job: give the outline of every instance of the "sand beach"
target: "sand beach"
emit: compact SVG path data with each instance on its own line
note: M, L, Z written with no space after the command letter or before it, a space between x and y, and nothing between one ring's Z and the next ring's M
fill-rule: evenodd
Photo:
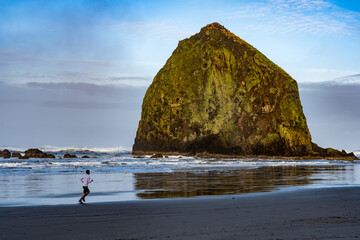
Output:
M160 200L128 201L113 203L97 203L82 205L35 206L29 207L0 207L0 239L110 239L114 240L137 239L340 239L355 239L360 238L360 187L332 187L330 188L310 188L293 191L278 191L274 192L184 199L184 198Z

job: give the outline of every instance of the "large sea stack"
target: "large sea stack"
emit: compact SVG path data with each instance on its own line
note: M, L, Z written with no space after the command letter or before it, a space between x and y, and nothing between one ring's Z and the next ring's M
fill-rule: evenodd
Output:
M320 148L311 142L311 137L300 101L297 83L291 76L256 49L217 23L212 23L201 29L199 33L181 41L164 66L155 77L147 91L143 101L141 117L133 149L134 154L154 153L155 152L196 154L200 153L242 155L300 156L311 155L328 156L328 150ZM332 155L340 155L345 153L331 149Z

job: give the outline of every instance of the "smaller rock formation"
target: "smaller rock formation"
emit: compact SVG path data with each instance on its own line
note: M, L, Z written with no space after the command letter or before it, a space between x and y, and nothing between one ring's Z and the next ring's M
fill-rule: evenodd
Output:
M18 157L23 156L18 152L12 152L12 157L15 157L20 158Z
M6 158L10 158L11 155L9 150L5 149L1 151L0 152L0 157Z
M17 158L22 159L29 159L29 157L27 156L22 156L22 155Z
M163 158L163 155L159 153L157 153L153 155L149 158Z
M56 157L52 154L49 154L45 153L38 149L29 149L25 151L25 156L29 158L54 158Z
M77 156L76 155L68 154L64 154L64 157L62 158L77 158Z
M91 158L89 156L85 155L86 156L82 156L82 158Z
M319 156L323 158L342 158L340 157L349 158L353 158L355 161L357 158L353 152L349 153L348 153L344 150L340 151L332 148L322 148L317 145L318 144L312 143L312 147L313 151L317 153L318 155Z

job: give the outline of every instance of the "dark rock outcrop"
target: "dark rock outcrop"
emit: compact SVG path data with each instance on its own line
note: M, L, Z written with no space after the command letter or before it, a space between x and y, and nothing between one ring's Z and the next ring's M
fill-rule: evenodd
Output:
M32 158L54 158L56 157L52 154L49 154L45 153L38 149L29 149L25 151L25 157Z
M12 156L11 154L12 157L17 157L18 158L22 156L19 152L12 152Z
M85 155L86 156L82 156L82 158L91 158L89 156Z
M62 158L77 158L77 156L76 155L68 154L64 154L64 157Z
M158 153L185 153L194 155L200 153L233 155L302 156L343 156L342 152L335 150L325 151L318 147L314 149L310 134L300 101L297 83L291 76L252 46L217 23L213 23L206 26L198 33L180 42L164 66L158 73L149 87L143 101L141 117L133 147L133 154Z
M11 156L11 154L9 150L7 149L3 149L5 150L0 151L0 157L5 158L10 158Z
M149 158L163 158L163 155L159 153L153 155Z
M322 148L317 145L318 144L312 143L313 150L315 153L317 155L321 157L339 158L340 157L353 157L354 159L358 159L357 158L354 153L348 153L344 150L340 151L332 148Z

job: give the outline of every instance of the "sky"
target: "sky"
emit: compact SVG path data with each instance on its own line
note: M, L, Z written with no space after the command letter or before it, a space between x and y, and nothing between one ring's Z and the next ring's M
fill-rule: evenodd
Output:
M255 47L292 76L298 82L301 100L313 141L324 147L352 150L360 149L360 37L360 2L356 0L228 0L213 1L209 0L157 1L132 0L127 1L17 0L0 0L0 147L37 147L48 146L71 147L123 147L131 150L140 118L142 99L153 78L173 52L179 41L199 32L202 27L213 22L218 22L235 34Z

